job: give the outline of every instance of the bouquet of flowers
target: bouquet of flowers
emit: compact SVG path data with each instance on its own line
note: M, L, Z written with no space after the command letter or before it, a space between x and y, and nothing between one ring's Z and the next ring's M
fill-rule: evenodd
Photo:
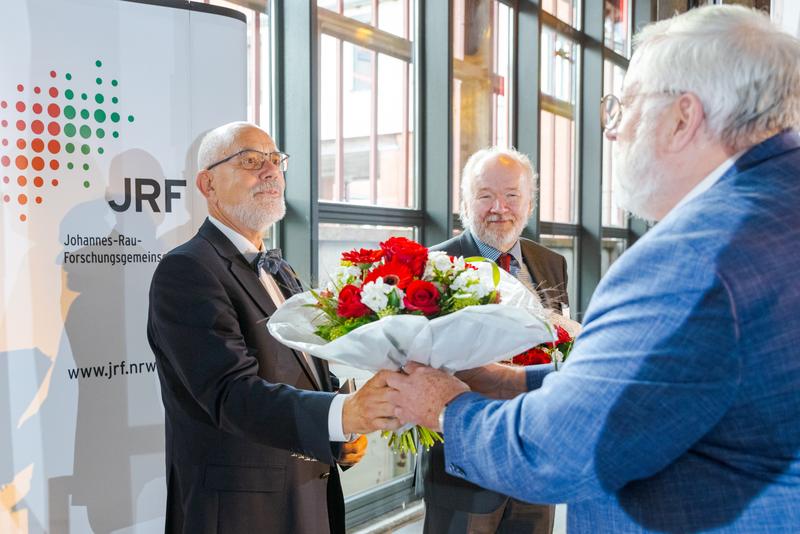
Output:
M552 321L556 317L561 317L553 315L550 318L556 331L557 340L540 344L529 349L515 356L505 363L522 366L553 363L557 372L559 364L564 362L568 356L574 343L576 335L580 329L578 323L563 318ZM565 321L572 324L563 326L556 322ZM575 333L572 333L567 329L568 327Z
M380 244L380 249L351 250L342 254L340 264L326 288L294 295L269 319L268 328L274 338L286 345L327 360L374 372L383 369L398 370L411 360L451 372L472 368L509 358L532 346L556 340L555 330L545 318L546 313L538 299L517 280L490 261L480 257L465 258L448 256L445 252L432 251L407 238L393 237ZM412 429L386 434L395 450L415 450ZM435 431L416 426L420 442L426 448L443 439Z

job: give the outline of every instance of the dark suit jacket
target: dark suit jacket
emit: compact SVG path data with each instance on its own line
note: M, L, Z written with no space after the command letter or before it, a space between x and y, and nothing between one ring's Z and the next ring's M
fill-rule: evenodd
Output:
M445 472L444 448L439 444L423 455L422 470L424 481L424 496L426 503L448 509L481 514L489 513L497 509L508 497L480 487L460 478L451 476ZM543 304L547 307L561 312L562 306L568 306L567 283L567 265L564 257L533 241L520 237L520 244L524 262L531 275ZM472 235L468 230L459 235L430 249L444 251L451 255L468 257L481 255L478 247Z
M166 254L155 271L150 291L148 338L156 359L166 417L166 460L168 491L166 531L192 533L239 533L250 532L295 533L344 532L344 506L338 472L328 432L328 410L333 397L331 378L325 363L315 360L324 383L318 389L303 357L280 344L267 333L266 320L276 309L254 271L227 237L207 220L193 239Z

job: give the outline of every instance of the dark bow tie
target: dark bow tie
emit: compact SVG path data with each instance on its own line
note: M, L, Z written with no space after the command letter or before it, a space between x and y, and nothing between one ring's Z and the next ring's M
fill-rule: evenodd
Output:
M258 273L262 267L270 273L270 274L275 275L280 269L283 261L280 248L274 248L276 249L271 249L264 252L263 251L258 253L252 263L254 270Z

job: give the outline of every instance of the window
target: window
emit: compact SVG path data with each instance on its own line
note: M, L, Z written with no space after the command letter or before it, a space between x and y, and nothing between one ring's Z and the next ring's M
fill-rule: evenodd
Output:
M542 0L541 5L543 10L575 28L579 28L580 4L580 0Z
M615 52L625 56L629 55L630 14L629 7L631 0L605 0L604 7L604 40L605 46Z
M566 235L550 235L542 234L539 238L540 243L550 249L565 257L567 264L567 274L568 278L567 291L569 297L571 309L577 309L577 296L576 292L577 278L577 264L576 259L577 237Z
M613 193L613 156L612 143L603 135L603 158L602 187L602 226L627 227L627 217L624 211L616 205ZM604 94L612 93L621 97L622 87L622 81L625 73L624 69L605 59L604 64Z
M453 3L453 129L453 212L459 211L460 193L460 173L469 156L480 149L495 145L506 147L510 146L512 121L511 116L513 59L512 54L513 26L513 10L497 0L486 2L468 2L464 0L458 0Z

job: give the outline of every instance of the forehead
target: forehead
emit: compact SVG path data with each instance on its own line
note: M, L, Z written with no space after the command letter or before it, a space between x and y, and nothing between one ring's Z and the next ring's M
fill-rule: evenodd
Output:
M245 149L252 149L264 152L272 152L276 150L275 144L271 137L265 132L257 128L246 128L237 132L233 139L231 149L229 153Z
M504 155L500 155L489 160L483 165L482 171L475 179L475 189L498 187L518 187L524 177L524 168L514 159Z

